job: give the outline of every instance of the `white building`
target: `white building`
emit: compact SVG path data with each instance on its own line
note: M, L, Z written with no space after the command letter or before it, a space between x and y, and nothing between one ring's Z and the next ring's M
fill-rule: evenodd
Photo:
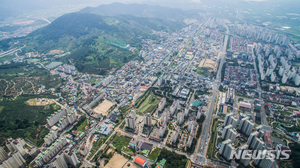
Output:
M175 100L172 104L170 108L170 114L173 115L174 115L175 110L176 111L178 104L177 100Z
M249 145L249 148L255 150L263 150L264 148L264 144L265 146L264 142L260 139L261 138L255 137L251 142Z
M290 79L294 79L297 73L297 69L294 67L292 67L291 72L292 73L290 73L288 78Z
M248 147L251 143L252 145L253 140L258 136L259 132L257 131L253 132L252 132L249 137L247 143Z
M60 131L64 130L69 124L69 121L67 116L65 116L63 117L59 120L58 126L57 124L58 127L59 132Z
M70 149L68 147L65 151L64 149L64 155L66 162L70 164L75 167L79 164L79 161L75 153L74 148Z
M200 119L201 117L201 110L198 110L197 113L196 119Z
M161 116L161 120L162 124L165 123L169 122L168 121L168 116L169 116L168 112L163 112L163 114Z
M75 111L71 111L67 116L67 117L69 124L72 124L76 121L77 117L76 112Z
M181 112L177 114L177 123L178 125L182 125L184 121L184 117L183 112L182 114Z
M225 127L224 128L222 132L222 136L221 136L223 140L225 140L229 139L233 142L234 142L237 135L237 132L236 131L232 129L232 125L229 125Z
M64 151L60 152L59 154L48 163L48 166L52 167L63 168L68 168L68 164L69 164L74 167L76 167L79 163L79 161L76 155L73 147L71 148L65 148Z
M26 162L22 156L19 151L15 151L11 153L4 161L0 162L0 168L22 168L26 166Z
M194 130L195 130L197 125L195 121L189 121L188 126L188 132L190 133Z
M13 138L8 138L7 142L6 143L6 147L11 151L9 152L19 151L22 156L24 156L26 153L26 151L24 147L25 143L21 141L23 141L23 140L19 138L17 140L11 139Z
M166 99L164 96L163 100L162 98L158 106L158 111L162 111L164 108L166 103Z
M109 76L103 80L102 84L104 85L102 86L106 86L110 83L115 79L115 77L110 75L111 76Z
M246 118L241 119L240 124L238 129L246 135L249 136L251 133L253 129L254 125L255 124L251 122L248 117L244 117Z
M48 135L45 136L44 140L47 145L51 145L51 143L55 141L57 137L57 132L52 130L52 131L49 132Z
M56 155L67 143L66 139L63 137L60 138L55 141L57 142L55 142L43 152L42 152L41 156L40 154L37 160L36 158L36 162L37 166L42 166L44 164L49 162L52 158L56 156Z
M296 74L293 80L295 85L298 86L299 86L300 82L300 75L298 74Z
M276 73L274 71L271 75L271 82L275 82L276 78Z
M188 139L187 146L189 148L191 148L193 140L193 137L190 135Z
M285 71L285 70L284 66L279 66L279 75L282 76L283 76L283 75Z
M8 159L8 154L6 152L3 148L4 147L0 146L0 161L4 161L7 157Z
M47 118L47 122L50 127L54 125L58 122L59 122L59 120L67 114L66 110L64 109L58 111L56 112L55 112Z
M178 138L178 136L180 132L180 128L178 125L173 133L173 137L172 141L173 139L173 144L176 144L176 142Z
M233 128L235 128L237 124L238 121L237 120L234 116L233 113L229 113L231 114L227 114L224 121L223 126L232 125Z
M136 118L136 111L137 110L133 109L130 114L131 114L131 115L135 120Z
M230 159L231 152L235 149L234 148L231 143L232 143L230 139L224 141L223 140L222 145L219 151L219 153L222 157L223 156L228 162Z
M282 77L281 83L282 82L284 85L287 81L288 77L287 73L284 73Z
M127 115L125 119L126 127L133 129L135 129L135 120L131 115Z
M148 126L151 126L151 117L150 113L146 113L144 116L144 124Z
M254 164L260 168L269 168L273 167L274 164L275 166L275 160L270 158L272 158L272 156L265 156L265 158L263 159L256 159L254 162Z
M185 108L184 116L186 116L187 117L189 113L189 104L187 104Z
M161 127L160 125L160 137L163 137L165 133L167 126L166 122L165 124L164 122Z
M246 144L245 144L240 147L239 148L237 152L238 154L240 150L241 152L241 156L246 156L250 154L248 150L246 149L248 149L248 145ZM246 159L241 158L240 161L240 162L244 167L248 166L251 160L251 158L244 158Z
M270 76L273 72L275 68L273 66L269 66L267 69L266 74L266 76Z

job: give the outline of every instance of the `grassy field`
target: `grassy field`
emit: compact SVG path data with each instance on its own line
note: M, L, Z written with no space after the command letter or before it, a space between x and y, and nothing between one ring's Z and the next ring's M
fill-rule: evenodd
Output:
M208 76L212 73L210 71L211 69L212 68L202 67L198 67L196 72L200 75L207 76Z
M128 146L129 142L130 142L131 138L124 136L115 136L111 143L111 144L119 150L122 151L127 152L131 152L131 150Z
M102 80L102 78L97 78L93 77L86 82L87 83L92 84L96 84Z
M154 161L156 161L157 158L161 150L160 148L156 148L156 149L152 151L148 157L150 159Z
M84 131L86 126L90 125L88 123L88 119L85 119L84 122L83 122L77 127L77 131Z
M144 114L149 112L149 113L153 111L158 104L160 100L160 98L159 97L155 96L153 92L151 92L146 99L142 102L138 108L140 111L140 112Z
M56 104L49 104L51 105L47 105L43 108L46 110L50 109L50 107L52 107L54 111L55 110L59 110L60 108L60 106Z
M9 56L5 56L0 58L0 62L3 62L7 60L10 60L16 57L15 55L7 55Z

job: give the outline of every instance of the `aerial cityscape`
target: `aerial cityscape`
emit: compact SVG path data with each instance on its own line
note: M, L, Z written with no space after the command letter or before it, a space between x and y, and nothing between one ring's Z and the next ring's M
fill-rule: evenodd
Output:
M226 1L188 0L184 2L179 0L119 1L110 0L102 1L92 0L88 3L82 0L46 2L31 0L26 4L19 0L15 2L0 2L0 74L0 168L29 168L33 167L60 168L205 168L250 168L298 168L300 163L300 21L299 3L295 0L230 0Z

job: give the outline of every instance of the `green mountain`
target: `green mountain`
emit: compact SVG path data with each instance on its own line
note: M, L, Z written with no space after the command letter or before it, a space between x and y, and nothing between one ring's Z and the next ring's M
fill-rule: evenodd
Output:
M116 3L107 4L101 5L97 7L87 7L81 10L80 13L91 13L108 16L113 16L121 14L126 14L138 17L146 17L155 18L168 19L173 20L182 21L187 18L199 18L199 14L195 11L184 11L180 9L164 7L156 5L138 4L125 4L116 2Z
M33 51L38 51L41 53L46 53L51 50L56 49L61 49L65 51L71 51L70 55L62 59L67 60L72 59L79 71L98 74L104 74L106 70L113 68L118 68L132 59L137 57L138 50L134 52L110 44L110 40L117 40L123 43L128 44L138 49L141 47L139 43L142 38L158 38L152 34L154 30L171 32L184 27L184 22L172 21L167 19L153 18L147 18L137 17L130 15L103 16L95 14L84 13L72 13L61 16L49 25L30 34L26 38L19 40L25 43L27 47L24 52Z

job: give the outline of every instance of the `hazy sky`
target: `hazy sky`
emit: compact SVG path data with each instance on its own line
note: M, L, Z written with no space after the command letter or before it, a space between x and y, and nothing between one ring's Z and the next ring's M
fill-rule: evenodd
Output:
M229 6L234 8L239 6L248 7L250 3L265 3L262 6L268 7L276 5L282 5L295 6L293 7L300 5L299 0L0 0L0 20L8 17L22 15L23 13L27 13L37 11L42 11L46 9L52 9L59 8L66 9L66 13L71 11L68 9L73 9L72 13L73 12L81 9L88 6L97 6L101 4L107 4L115 2L130 3L142 3L146 4L166 6L174 8L180 8L185 10L196 9L203 9L203 7L218 7ZM256 2L261 1L263 2Z

